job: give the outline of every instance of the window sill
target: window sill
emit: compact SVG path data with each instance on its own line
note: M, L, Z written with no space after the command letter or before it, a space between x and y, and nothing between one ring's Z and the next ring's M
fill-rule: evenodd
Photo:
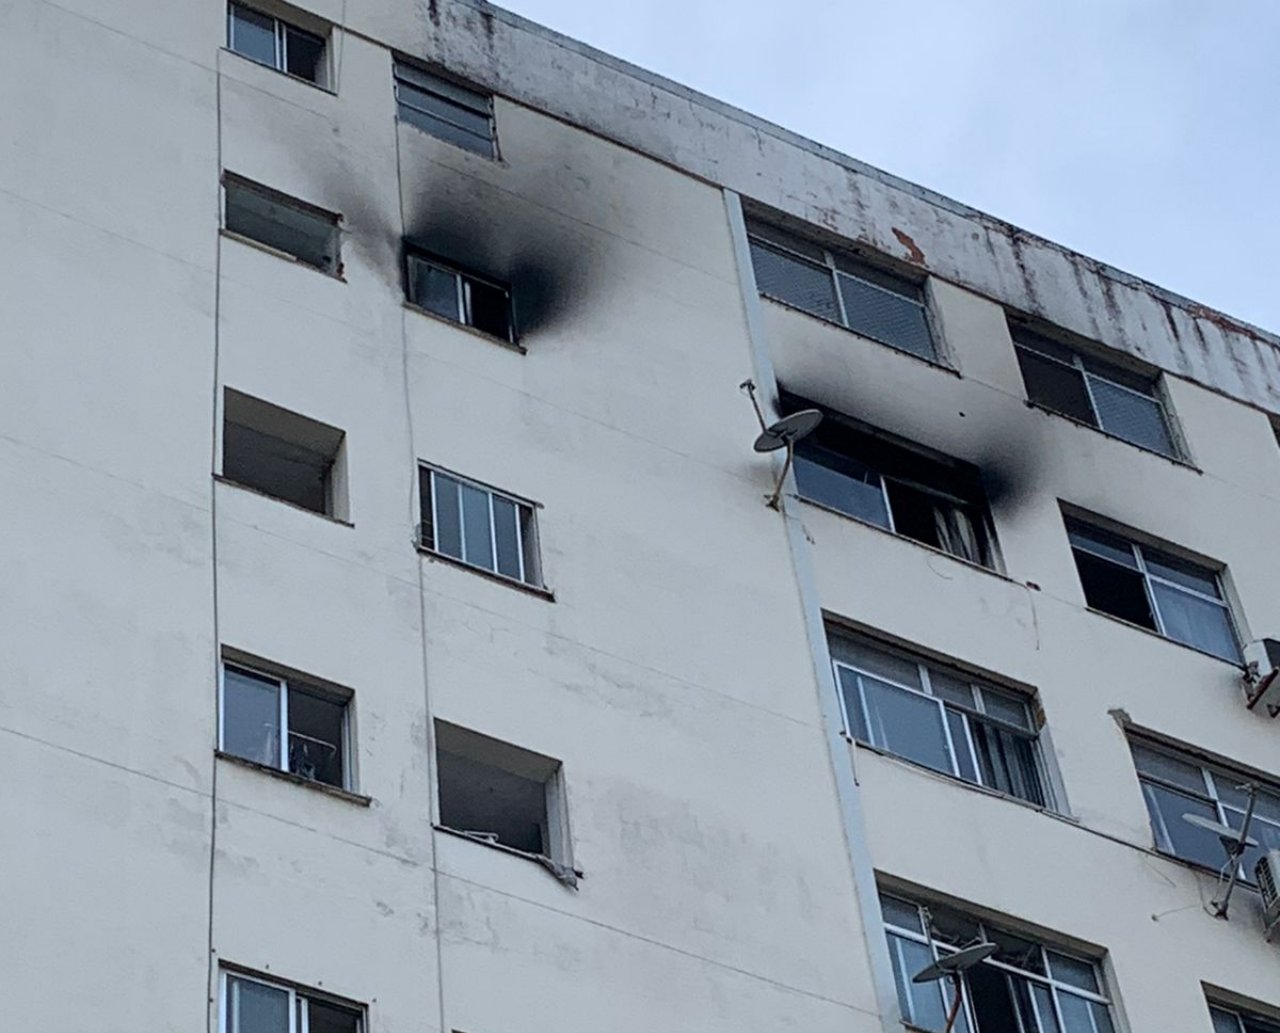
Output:
M581 870L542 854L529 853L477 835L439 824L433 824L433 829L437 832L442 833L537 864L545 869L564 885L576 890L577 880L586 877Z
M467 155L490 164L502 167L509 167L507 162L503 159L499 151L496 128L493 131L491 142L492 146L492 153L488 155L457 144L422 127L409 120L400 117L397 110L397 124L406 126L429 138L447 146L456 152Z
M1024 583L1016 580L1004 572L955 555L938 548L897 533L877 524L845 512L827 504L806 498L797 493L791 496L805 505L834 515L923 550L928 553L942 557L979 572L1020 587L1027 587Z
M280 504L300 512L306 513L337 525L349 528L354 528L354 524L347 520L314 510L226 477L216 473L212 475L215 482Z
M813 320L823 325L832 327L880 346L888 348L895 353L906 356L928 367L951 375L957 378L961 376L959 370L936 357L927 358L907 349L901 348L891 343L866 335L839 322L820 316L780 299L761 293L761 299L788 311L794 312Z
M224 228L219 229L219 233L222 238L232 240L250 247L259 251L287 261L301 268L309 270L325 277L345 284L347 280L341 271L330 271L309 263L290 253L271 246L239 233ZM339 270L343 267L340 262Z
M260 772L288 782L308 788L363 807L370 807L373 801L371 797L345 789L307 778L252 760L227 753L221 750L215 750L215 757L219 760Z
M527 354L527 349L518 342L500 338L471 326L439 315L409 301L405 300L403 304L404 308L412 312L419 314L437 322L465 332L490 344L499 346L522 355Z
M269 70L289 80L303 84L330 96L337 97L337 90L319 82L313 81L240 53L228 47L224 46L221 51L251 65Z
M1138 631L1157 640L1174 646L1229 665L1239 670L1244 670L1243 659L1232 660L1169 637L1153 630L1108 613L1086 605L1084 609L1089 613L1106 619L1127 628Z
M1171 455L1152 449L1109 432L1102 428L1057 411L1033 400L1027 399L1024 404L1029 408L1098 434L1105 438L1122 443L1148 455L1154 456L1166 461L1177 467L1189 470L1202 476L1204 471L1183 457Z
M555 593L549 588L533 585L484 568L470 564L419 543L416 547L418 552L429 560L438 561L459 568L543 599L550 602L556 602Z

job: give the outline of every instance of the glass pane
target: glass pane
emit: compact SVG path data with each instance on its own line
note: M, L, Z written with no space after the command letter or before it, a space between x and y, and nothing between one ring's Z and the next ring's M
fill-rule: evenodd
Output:
M230 998L231 1030L235 1033L290 1033L290 999L287 991L238 977L228 977L228 990Z
M337 787L344 787L344 736L346 704L335 700L290 688L288 712L289 732L288 770L299 776Z
M1270 850L1280 849L1280 825L1260 819L1255 810L1255 816L1250 825L1249 834L1260 845L1246 849L1241 858L1244 879L1252 884L1256 881L1255 870L1258 861ZM1244 811L1224 807L1226 824L1237 831L1243 826Z
M1132 742L1131 747L1137 769L1141 773L1148 774L1202 796L1208 795L1201 768L1197 765L1174 757L1166 753L1152 749L1138 742Z
M463 483L460 487L463 508L464 558L468 563L490 570L494 569L494 562L491 533L488 492Z
M467 323L476 329L508 341L511 339L510 315L510 306L507 292L500 288L474 280L467 279L466 284L468 303Z
M1158 630L1146 591L1146 580L1138 571L1127 569L1075 548L1073 551L1087 605L1092 608L1154 631Z
M402 121L414 126L437 138L459 147L486 157L493 157L494 148L491 131L479 135L444 120L418 110L402 102L398 108L398 118Z
M1242 1029L1235 1015L1224 1010L1216 1008L1210 1008L1211 1016L1213 1021L1214 1033L1242 1033Z
M1221 604L1206 600L1158 582L1152 582L1152 589L1164 627L1164 632L1169 638L1190 645L1224 659L1235 661L1239 659L1239 648L1225 607Z
M410 276L410 301L421 308L455 322L461 322L458 294L458 275L453 272L427 262L412 255L409 262Z
M972 684L966 680L934 668L929 668L930 689L934 695L972 710L975 705Z
M951 735L959 776L969 782L980 783L967 733L968 719L962 712L947 708L946 717Z
M1083 375L1077 368L1059 363L1019 346L1016 351L1029 401L1091 426L1098 425L1086 390Z
M315 267L331 272L337 269L337 231L333 220L321 214L285 201L240 183L227 183L226 189L225 229L259 242Z
M763 295L786 303L824 319L840 322L840 314L836 299L832 272L827 268L787 254L756 241L751 241L751 253L758 290Z
M1046 951L1052 975L1057 980L1077 988L1096 993L1101 993L1094 964L1088 961L1067 956L1051 951Z
M881 342L930 360L934 358L935 352L924 308L919 302L888 291L842 272L838 278L849 327L856 332Z
M1173 455L1175 451L1161 406L1157 401L1089 374L1090 387L1098 412L1100 425L1106 431L1123 439L1166 455Z
M521 575L521 561L518 531L517 503L494 495L493 504L495 538L497 548L496 567L499 572L509 577L519 579Z
M997 961L1003 962L1024 971L1042 975L1047 974L1041 946L1035 942L1005 931L987 928L988 939L996 944L998 949L992 957Z
M852 458L815 444L803 443L796 450L794 465L797 486L801 497L885 528L889 528L889 516L879 473Z
M1227 805L1241 811L1246 808L1248 801L1248 793L1239 787L1253 780L1244 775L1218 772L1214 772L1214 781L1218 797ZM1260 788L1256 795L1254 810L1255 820L1264 820L1280 825L1280 796Z
M936 941L957 947L964 946L975 940L983 939L979 923L968 915L960 914L941 906L931 907L931 924Z
M1038 753L1035 742L1002 727L974 719L970 725L982 772L983 785L1042 806L1047 802L1039 774Z
M307 1017L306 1033L360 1033L360 1015L358 1011L327 1002L312 999L306 1001Z
M1090 1002L1089 1006L1095 1026L1096 1033L1114 1033L1114 1026L1111 1020L1109 1008L1105 1005L1097 1002Z
M491 130L491 122L488 112L459 104L435 91L428 91L400 81L396 86L401 105L412 109L429 124L421 126L431 132L446 125L462 131L473 137L488 140Z
M1072 546L1130 568L1137 569L1137 563L1132 544L1121 536L1085 524L1079 521L1068 518L1066 524L1069 539Z
M279 684L275 681L227 666L223 670L222 749L227 753L277 768L280 762L279 749Z
M1004 722L1029 730L1035 730L1030 712L1030 708L1025 700L1012 694L1003 692L985 686L981 689L985 713Z
M941 990L942 984L938 982L916 984L912 982L913 976L934 961L927 945L889 934L888 938L893 958L900 1006L904 1016L917 1027L931 1031L941 1031L945 1026L946 1013Z
M463 558L459 501L459 482L453 478L439 473L433 473L433 479L436 510L435 515L435 549L442 553L459 559Z
M830 642L831 653L836 660L889 681L919 689L922 685L918 664L863 641L838 634L832 634Z
M859 742L870 743L871 741L862 706L858 672L842 665L837 665L836 670L845 710L849 733Z
M272 67L276 67L276 41L275 18L233 4L230 9L228 46L236 53Z
M1027 984L1031 992L1038 1024L1035 1028L1044 1033L1062 1033L1053 1004L1052 992L1045 986L1040 984ZM1086 1014L1086 1026L1079 1027L1080 1033L1091 1033ZM1070 1024L1065 1028L1070 1033L1076 1033L1076 1027Z
M1213 822L1220 820L1216 807L1174 790L1148 782L1143 782L1143 791L1158 847L1180 858L1200 863L1214 869L1220 869L1226 860L1225 848L1215 834L1192 825L1183 819L1183 814L1194 814Z
M539 559L537 552L537 535L533 511L532 507L520 506L518 511L521 527L521 538L523 550L524 572L523 578L526 583L533 585L542 585L540 570Z
M1064 1033L1094 1033L1094 1027L1092 1015L1092 1003L1083 999L1067 993L1059 993L1058 1000L1062 1015L1064 1027Z
M1222 598L1217 576L1213 571L1152 549L1143 548L1143 558L1150 573L1201 593L1217 598Z
M285 70L289 73L314 83L320 83L325 40L319 37L286 25L284 29L285 43Z
M942 708L937 702L927 697L863 675L861 680L868 709L872 742L896 755L948 774L954 774L942 720Z
M888 924L923 934L923 927L918 907L912 903L888 896L881 896L880 900L884 921Z

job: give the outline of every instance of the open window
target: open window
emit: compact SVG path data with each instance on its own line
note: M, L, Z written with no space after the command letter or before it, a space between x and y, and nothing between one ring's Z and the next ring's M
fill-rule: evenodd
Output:
M829 410L816 432L798 442L795 448L795 475L800 497L969 561L996 570L998 555L981 475L976 467L921 448L856 423ZM811 407L810 403L784 393L780 404L785 413Z
M296 12L296 21L308 20L310 29L285 19L233 0L228 6L227 48L237 54L286 74L320 86L328 86L328 34L315 19L302 12Z
M477 840L544 860L554 873L563 878L572 873L561 762L440 720L435 723L440 825Z
M1114 1033L1115 1029L1109 998L1097 960L1043 943L1037 936L1014 932L941 905L916 901L895 894L881 893L881 905L902 1015L911 1028L936 1033L942 1030L954 996L951 980L915 983L912 977L938 959L979 940L997 945L995 954L967 971L962 980L962 1005L954 1030L959 1033Z
M340 519L347 517L345 474L345 434L341 430L229 388L224 393L223 448L222 474L228 480L310 511Z
M468 326L509 343L515 343L515 332L510 288L493 280L466 272L424 251L410 247L406 249L406 288L409 302L419 308L453 322Z
M221 1033L364 1033L364 1009L354 1003L314 990L296 987L273 980L225 970L220 973Z
M227 233L263 246L279 255L313 267L331 275L341 275L339 216L261 185L227 173L224 177L224 227Z

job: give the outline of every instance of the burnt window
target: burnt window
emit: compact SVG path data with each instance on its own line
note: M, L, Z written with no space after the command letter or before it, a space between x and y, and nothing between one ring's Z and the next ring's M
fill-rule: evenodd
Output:
M749 242L758 290L762 295L843 326L859 334L930 361L937 361L922 284L845 254L831 250L755 219L748 223Z
M395 61L394 78L398 118L430 134L469 151L491 158L495 156L495 138L492 96L459 84L403 61Z
M559 761L446 722L435 722L440 825L484 842L569 865L569 846L565 816L561 766Z
M352 788L349 769L348 718L350 694L310 684L302 677L271 674L242 663L225 662L223 666L219 715L219 747L224 753L338 788Z
M1218 570L1178 557L1158 547L1137 542L1124 535L1100 527L1070 515L1064 520L1088 607L1126 621L1202 651L1233 662L1241 660L1239 643Z
M533 505L480 484L422 464L420 468L421 526L421 547L498 575L537 587L542 585Z
M222 1033L363 1033L363 1008L354 1003L336 998L318 991L293 986L274 980L225 970L220 973L222 1005Z
M233 1L228 7L227 45L230 50L256 62L317 85L325 85L327 77L326 38L322 35L308 31L289 22Z
M979 940L996 944L995 954L965 972L961 982L961 1003L955 1030L960 1033L1114 1033L1115 1027L1107 989L1097 960L1044 943L1039 937L1016 933L948 907L881 894L881 906L902 1016L913 1030L942 1031L953 1002L953 982L949 979L916 983L912 977L935 962Z
M990 569L998 566L993 533L980 472L972 465L938 455L859 426L830 411L816 432L798 442L795 449L795 477L801 497ZM781 405L788 412L808 407L808 403L785 395Z
M1029 400L1038 405L1081 422L1140 447L1171 457L1178 457L1178 452L1155 374L1141 374L1085 354L1022 325L1011 325L1011 332Z
M341 274L339 216L228 173L224 178L224 225L226 232L262 245L281 255L333 275Z
M515 341L510 288L505 285L461 270L444 261L411 248L406 252L407 296L411 304L450 321L465 325L508 342Z
M311 511L341 519L345 518L344 431L228 388L224 392L223 451L222 475L228 480Z

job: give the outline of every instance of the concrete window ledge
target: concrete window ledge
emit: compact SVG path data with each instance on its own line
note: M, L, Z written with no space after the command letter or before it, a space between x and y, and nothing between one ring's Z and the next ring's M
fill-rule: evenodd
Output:
M219 760L260 772L334 797L364 807L369 807L373 802L372 797L296 775L290 772L218 750L215 750L215 757Z

